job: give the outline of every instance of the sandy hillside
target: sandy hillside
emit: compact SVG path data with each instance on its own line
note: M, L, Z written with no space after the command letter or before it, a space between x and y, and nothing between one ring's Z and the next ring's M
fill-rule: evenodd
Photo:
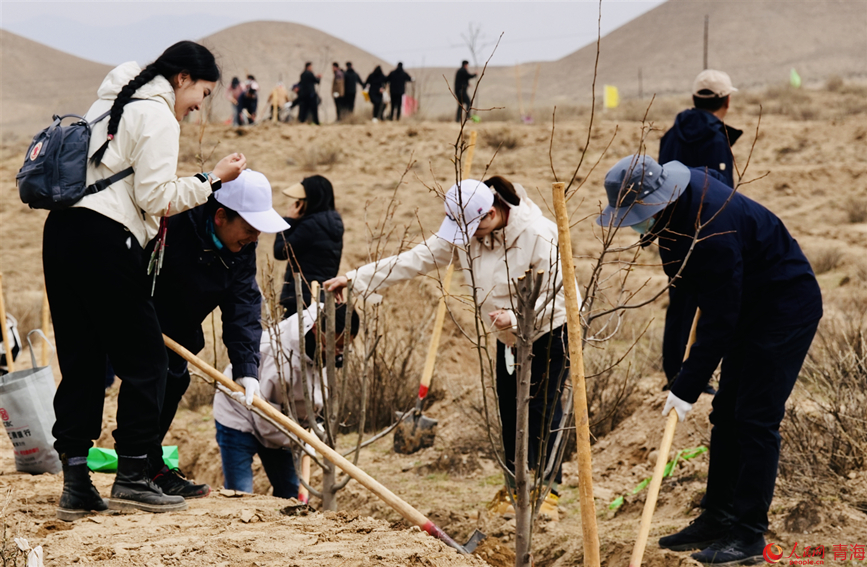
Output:
M701 70L704 16L710 17L708 66L727 70L740 88L787 83L790 68L796 68L806 83L816 85L833 76L848 78L867 77L867 0L807 1L671 0L608 34L603 40L597 78L597 97L603 84L617 85L624 99L688 92L694 77ZM224 72L224 85L234 76L255 75L261 87L261 107L279 79L289 86L297 81L306 60L314 63L314 71L322 74L320 119L333 120L334 108L330 98L331 62L351 60L363 80L379 64L387 74L396 62L386 62L360 48L313 28L294 23L258 21L237 25L201 39L217 53ZM62 54L4 31L2 35L2 111L0 129L6 135L31 136L53 112L85 109L107 67ZM506 107L501 113L517 119L520 111L546 122L555 103L561 108L589 103L596 50L595 43L556 61L538 64L526 63L519 68L521 97L519 101L515 66L494 56L478 98L481 108ZM427 120L452 117L456 104L446 85L452 85L459 60L450 68L407 69L416 80L407 92L420 100L420 108ZM214 116L222 120L230 116L229 104L219 92L214 107ZM370 105L364 103L359 92L357 106L369 113ZM485 36L495 36L499 31L482 27Z
M5 140L9 135L18 134L31 136L49 123L53 114L60 113L84 114L95 99L97 87L111 67L76 57L0 29L0 130Z
M188 566L247 565L405 566L509 565L515 523L488 516L483 507L503 482L487 445L480 414L477 360L451 321L446 327L434 379L434 403L425 413L441 421L435 447L410 456L393 455L389 437L362 453L359 465L460 540L478 526L490 536L476 558L464 558L408 527L397 515L353 482L338 496L341 512L293 517L280 512L292 503L267 496L268 482L257 467L256 496L230 498L217 492L179 514L106 516L64 524L52 516L62 486L59 477L15 474L9 441L0 441L0 487L11 490L4 518L12 534L44 547L49 564ZM834 83L831 90L805 91L773 89L738 93L729 121L747 132L733 150L740 168L751 158L741 191L780 214L816 266L826 303L826 323L853 321L867 309L867 209L867 162L863 150L867 133L864 85ZM213 125L206 128L203 141L206 156L219 141L216 158L229 151L244 151L251 167L267 174L275 189L275 206L281 211L288 203L277 190L315 172L326 176L334 183L338 207L346 223L344 270L359 264L368 256L368 230L396 187L400 204L389 226L408 226L412 239L437 227L442 218L441 204L425 185L453 183L453 165L449 161L458 132L456 125L431 122L310 126L267 125L244 129ZM588 364L598 369L621 354L647 323L651 328L628 359L633 393L620 411L625 420L608 434L600 427L593 454L597 512L605 567L626 567L645 495L627 495L650 471L663 424L659 342L664 300L629 315L620 337L603 349L588 349ZM828 482L840 492L820 500L782 479L773 505L769 539L789 548L796 542L825 545L867 543L867 470L858 470ZM0 259L7 309L20 319L23 331L37 326L41 295L40 239L45 212L30 210L18 201L13 180L26 148L26 141L0 147ZM550 127L486 121L480 124L474 174L490 163L488 174L500 174L523 184L545 211L554 177L549 162ZM637 150L644 107L628 105L597 120L579 178L584 184L571 204L575 222L598 211L603 173L619 158ZM682 527L695 517L707 469L706 454L684 464L664 485L644 563L655 567L696 565L686 555L660 551L655 539ZM219 489L222 479L206 387L195 386L166 441L180 445L182 470ZM561 523L542 522L534 539L538 566L581 565L583 557L575 464L566 464ZM423 352L428 340L430 315L436 300L432 282L420 281L387 292L385 301L400 341L416 338ZM552 159L559 178L569 177L587 140L587 109L556 124ZM677 450L707 444L709 400L702 399L674 443ZM657 129L649 134L646 152L656 156L660 136L687 99L661 99L649 114ZM585 220L572 229L580 281L586 279L588 257L599 252L592 223ZM179 174L198 172L198 127L184 124ZM106 396L105 426L98 445L111 446L117 385ZM422 355L416 352L400 385L412 396L420 372ZM658 287L664 280L653 256L635 275ZM273 237L263 236L259 249L260 267L266 266ZM784 446L784 456L810 449L810 440ZM758 123L758 103L766 109L754 152L749 156ZM607 508L613 499L627 493L626 502L616 513ZM97 486L107 495L111 475L96 475ZM469 318L456 307L456 320L465 324ZM285 266L278 262L272 270L279 279Z

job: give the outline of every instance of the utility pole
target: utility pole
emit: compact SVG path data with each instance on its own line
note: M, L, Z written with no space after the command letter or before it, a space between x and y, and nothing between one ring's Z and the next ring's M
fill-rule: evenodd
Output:
M705 15L704 26L704 44L703 55L703 69L708 69L708 39L709 19L709 15Z

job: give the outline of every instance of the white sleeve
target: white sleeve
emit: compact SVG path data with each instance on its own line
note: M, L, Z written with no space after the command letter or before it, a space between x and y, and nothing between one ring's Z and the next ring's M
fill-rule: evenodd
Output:
M364 295L381 291L393 285L433 271L434 269L445 270L451 260L453 245L435 235L417 246L400 254L371 263L347 273L347 277L353 282L353 293Z
M133 192L136 205L150 215L157 216L165 216L167 212L174 214L188 210L206 202L211 192L210 184L195 177L177 178L180 126L169 112L144 112L140 119L128 121L134 124L133 131L117 138L130 145L125 153L129 158L134 171L133 180ZM144 110L144 105L151 102L141 102L139 107L127 106L125 111L131 113Z

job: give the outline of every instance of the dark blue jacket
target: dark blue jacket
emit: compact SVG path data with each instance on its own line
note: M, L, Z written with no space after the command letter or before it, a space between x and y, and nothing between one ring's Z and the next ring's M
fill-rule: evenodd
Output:
M727 354L735 338L746 339L769 330L803 325L818 320L823 314L820 289L809 262L780 219L763 206L736 192L700 169L692 169L690 184L675 203L668 207L656 222L660 253L665 273L673 279L683 264L683 271L673 285L693 297L702 313L697 330L697 339L672 388L673 393L687 402L695 402L719 363ZM718 216L698 234L700 238L684 266L684 260L692 244L699 215L703 224L719 212ZM664 340L679 340L683 332L680 317L672 329L667 321Z
M256 281L256 244L249 244L236 254L225 248L218 250L211 237L205 205L180 214L169 217L164 262L156 283L154 302L161 328L164 333L194 353L201 351L205 343L201 323L219 305L222 315L222 337L236 376L257 377L260 357L261 321L261 294ZM153 248L153 241L148 248L148 254Z
M298 219L285 219L290 225L290 229L276 235L274 246L274 257L279 260L289 260L286 271L280 303L290 311L289 316L295 312L295 293L294 272L301 271L303 278L302 282L303 288L302 292L305 302L310 302L309 282L316 281L321 283L338 275L342 253L344 228L342 220L338 212L334 208L305 215Z
M692 108L678 114L672 128L667 131L661 140L658 163L662 164L676 160L689 167L706 167L719 171L724 177L727 185L734 188L734 170L731 149L743 132L726 125L714 115L708 111Z

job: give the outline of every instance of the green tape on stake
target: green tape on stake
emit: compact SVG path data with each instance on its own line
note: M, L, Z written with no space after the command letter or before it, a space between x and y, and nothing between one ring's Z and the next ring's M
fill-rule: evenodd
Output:
M115 450L95 447L91 447L87 457L87 464L90 470L97 472L116 472L117 468L117 454ZM163 462L171 469L175 469L179 468L179 452L177 446L162 446L162 452Z
M686 449L678 451L672 461L668 462L663 472L663 479L672 475L678 461L681 460L686 461L704 453L708 452L708 448L704 446L700 446L692 449ZM652 476L641 481L631 492L632 495L639 493L651 483ZM615 510L621 506L624 502L624 497L620 496L609 504L609 509Z

